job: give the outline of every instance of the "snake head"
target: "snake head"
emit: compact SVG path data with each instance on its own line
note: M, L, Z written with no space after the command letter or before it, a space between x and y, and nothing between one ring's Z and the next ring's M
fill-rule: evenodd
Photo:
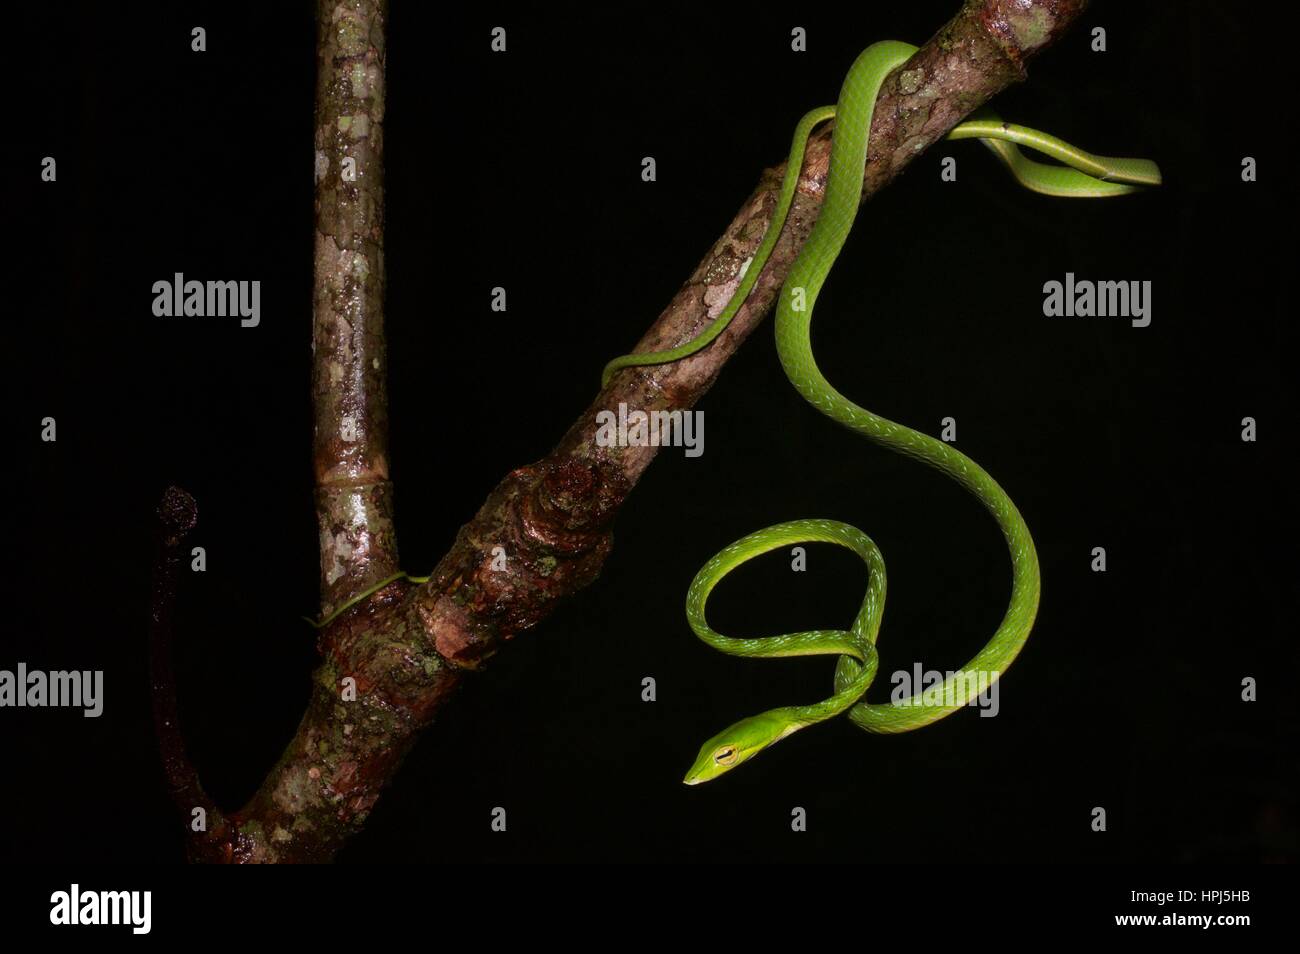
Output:
M712 780L745 762L767 747L803 727L782 710L773 710L741 720L709 739L702 747L694 763L683 780L686 785L695 785Z

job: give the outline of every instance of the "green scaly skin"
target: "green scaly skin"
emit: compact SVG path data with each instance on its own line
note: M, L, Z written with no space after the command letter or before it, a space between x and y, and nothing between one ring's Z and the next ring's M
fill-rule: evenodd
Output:
M371 596L380 590L399 580L406 580L412 583L420 584L428 581L429 577L414 577L403 571L398 571L367 588L339 606L330 614L319 620L303 616L299 617L316 629L322 629L353 607Z
M776 348L786 375L800 394L820 412L871 441L925 463L952 478L984 504L1004 534L1012 561L1012 592L1004 618L984 648L940 688L894 704L869 704L863 699L879 667L876 648L885 594L885 568L878 547L857 528L832 520L798 520L762 529L728 546L698 571L685 601L688 622L698 638L726 654L761 658L825 654L838 656L833 696L819 703L775 709L739 721L706 742L684 780L688 785L708 781L747 761L769 745L801 729L844 713L868 733L899 733L925 726L963 707L1009 667L1028 638L1037 610L1041 588L1038 560L1030 533L1016 506L994 479L970 458L937 439L874 414L846 398L822 376L812 355L809 328L816 297L849 233L859 206L874 104L885 77L917 51L915 46L888 40L871 46L857 58L844 82L838 104L809 111L797 126L776 212L761 243L727 306L699 336L668 351L620 356L605 366L602 384L622 368L675 361L700 351L719 335L746 300L775 245L794 196L807 138L817 123L836 116L826 192L818 220L790 270L776 306ZM868 594L849 631L813 631L756 639L731 639L709 628L704 607L712 588L736 566L775 548L810 542L832 543L854 550L868 566ZM1026 188L1048 195L1068 197L1115 197L1161 183L1158 167L1150 161L1095 156L1044 133L1005 123L984 111L951 131L949 139L979 138ZM1065 165L1040 163L1019 152L1023 144Z

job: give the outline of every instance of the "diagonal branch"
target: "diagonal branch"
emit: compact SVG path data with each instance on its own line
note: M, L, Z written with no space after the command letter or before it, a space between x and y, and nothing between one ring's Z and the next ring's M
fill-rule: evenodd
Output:
M694 405L713 383L721 369L768 312L818 215L828 170L832 130L823 128L809 140L797 194L777 245L745 303L719 338L694 356L669 364L628 369L616 374L545 459L511 474L499 485L415 598L437 652L456 667L474 668L505 641L549 613L556 601L593 580L611 545L609 520L659 450L656 446L601 447L596 444L597 412L625 405L646 412L684 410ZM867 198L891 182L910 162L1001 89L1025 78L1024 61L1059 37L1086 5L1086 0L967 0L958 14L884 83L874 112L863 194ZM669 349L696 337L725 307L768 227L785 170L783 164L768 169L733 221L634 349L639 352ZM496 545L518 561L516 571L493 571L492 548Z
M191 852L203 861L327 861L362 824L420 730L428 724L468 670L478 669L503 643L547 616L560 601L595 580L612 545L610 521L656 453L655 447L597 447L595 412L624 404L647 412L690 409L768 310L818 214L826 178L831 133L824 129L810 140L796 198L780 240L749 298L724 333L702 352L674 364L623 370L601 391L545 459L511 472L492 492L423 586L398 580L345 612L322 631L311 701L295 736L248 806L226 818L225 844L209 838ZM386 457L382 296L382 139L384 0L318 1L320 71L317 120L317 280L313 383L316 406L315 460L322 545L322 611L327 611L397 571ZM885 187L906 165L988 98L1024 77L1026 60L1056 40L1084 9L1087 0L966 0L957 15L886 81L875 109L863 196ZM690 340L723 308L768 225L784 168L769 169L735 218L636 348L656 351ZM357 181L340 181L341 161L357 159Z

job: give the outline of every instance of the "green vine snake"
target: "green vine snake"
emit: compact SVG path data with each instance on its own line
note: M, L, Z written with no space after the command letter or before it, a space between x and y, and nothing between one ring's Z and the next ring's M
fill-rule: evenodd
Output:
M316 629L323 629L336 619L354 606L367 599L380 590L399 580L404 580L416 584L426 583L430 576L419 577L410 575L403 571L399 571L384 578L353 596L322 618L317 620L304 616L299 617Z
M869 537L846 523L822 519L797 520L761 529L731 544L706 563L689 586L685 610L690 627L701 640L724 653L747 657L837 655L833 696L811 705L781 707L743 719L706 741L683 781L693 785L715 779L791 733L845 713L858 726L871 733L902 733L934 722L964 706L1013 662L1030 634L1040 600L1040 572L1034 543L1019 510L997 482L975 462L946 443L863 409L835 389L820 373L810 347L810 321L817 296L852 227L860 201L874 105L885 77L917 52L910 44L885 40L861 52L844 81L837 105L810 110L796 127L777 206L768 229L726 307L696 338L669 350L616 357L604 368L602 385L622 368L675 361L701 351L725 329L751 292L776 243L795 194L807 139L815 125L835 117L830 166L821 210L810 235L790 269L776 305L775 334L780 364L797 391L820 412L869 440L934 467L960 484L987 508L1004 535L1012 560L1012 590L1004 618L986 645L941 687L892 704L869 704L863 699L879 668L876 646L887 585L883 556ZM820 541L849 548L866 563L870 579L862 606L849 630L817 630L760 638L731 638L714 631L706 621L705 605L710 592L732 569L775 548ZM948 139L981 139L1024 187L1047 195L1067 197L1115 197L1161 183L1159 169L1151 161L1094 156L1045 133L1009 124L986 112L952 129ZM1018 146L1031 147L1063 165L1042 163L1025 157ZM980 673L987 681L965 678Z

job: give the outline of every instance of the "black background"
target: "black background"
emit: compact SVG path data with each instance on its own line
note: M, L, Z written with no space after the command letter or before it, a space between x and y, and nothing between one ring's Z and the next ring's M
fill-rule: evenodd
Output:
M341 861L838 859L842 861L1286 861L1296 857L1296 658L1290 566L1271 553L1291 518L1281 459L1291 412L1283 376L1282 178L1291 172L1278 133L1290 65L1265 52L1249 5L1099 3L995 105L1003 115L1101 153L1156 158L1166 185L1148 194L1099 203L1052 200L1021 191L975 143L939 144L867 206L819 303L813 343L826 376L865 407L932 433L952 415L960 448L982 463L1015 498L1037 540L1045 582L1040 618L990 720L969 711L900 738L867 736L842 719L799 734L717 783L688 790L679 781L703 739L745 714L827 695L830 660L743 661L715 653L691 635L681 609L689 579L721 545L770 522L815 515L857 523L882 546L890 571L877 701L895 669L960 667L995 629L1009 592L1006 549L983 509L944 477L854 438L807 407L783 379L765 323L705 397L705 455L663 451L618 517L615 550L600 581L470 680L419 745ZM181 704L189 746L210 793L228 808L244 803L291 735L306 701L315 634L296 618L315 609L317 544L309 470L314 34L310 4L186 4L144 7L45 5L23 25L24 85L7 147L17 204L14 309L5 325L7 565L0 667L105 669L106 713L95 721L68 710L0 710L6 817L17 818L0 851L38 862L181 860L183 828L164 792L149 715L146 644L153 505L170 482L196 494L209 571L188 577L179 619ZM614 13L397 3L390 19L386 159L391 455L404 568L426 573L505 472L544 455L592 397L603 362L631 347L716 238L809 107L832 101L854 56L874 39L926 40L958 4L935 2L770 12L641 5ZM718 630L749 636L847 624L861 599L864 571L850 554L814 546L802 575L775 554L727 579L709 605ZM262 323L153 317L151 284L178 271L197 278L262 280ZM1041 285L1070 271L1082 278L1153 282L1153 323L1043 317ZM509 53L489 53L489 28L508 27ZM809 53L789 52L794 25L808 28ZM1240 182L1242 156L1259 160L1260 182ZM508 313L487 308L494 285L509 289ZM57 184L38 181L44 155L58 158ZM58 443L39 442L43 416L58 418ZM957 157L958 182L939 182L943 155ZM490 809L508 809L508 833L489 831ZM1259 702L1239 701L1244 676L1259 680ZM808 832L789 831L792 807L808 809ZM207 28L207 53L189 51L193 25ZM1245 415L1259 420L1258 443L1238 438ZM1107 573L1089 571L1093 546L1108 550ZM1089 50L1092 27L1107 28L1108 52ZM640 701L642 677L658 680L658 702ZM640 181L644 155L657 158L658 182ZM1108 810L1108 832L1089 829L1094 806Z

